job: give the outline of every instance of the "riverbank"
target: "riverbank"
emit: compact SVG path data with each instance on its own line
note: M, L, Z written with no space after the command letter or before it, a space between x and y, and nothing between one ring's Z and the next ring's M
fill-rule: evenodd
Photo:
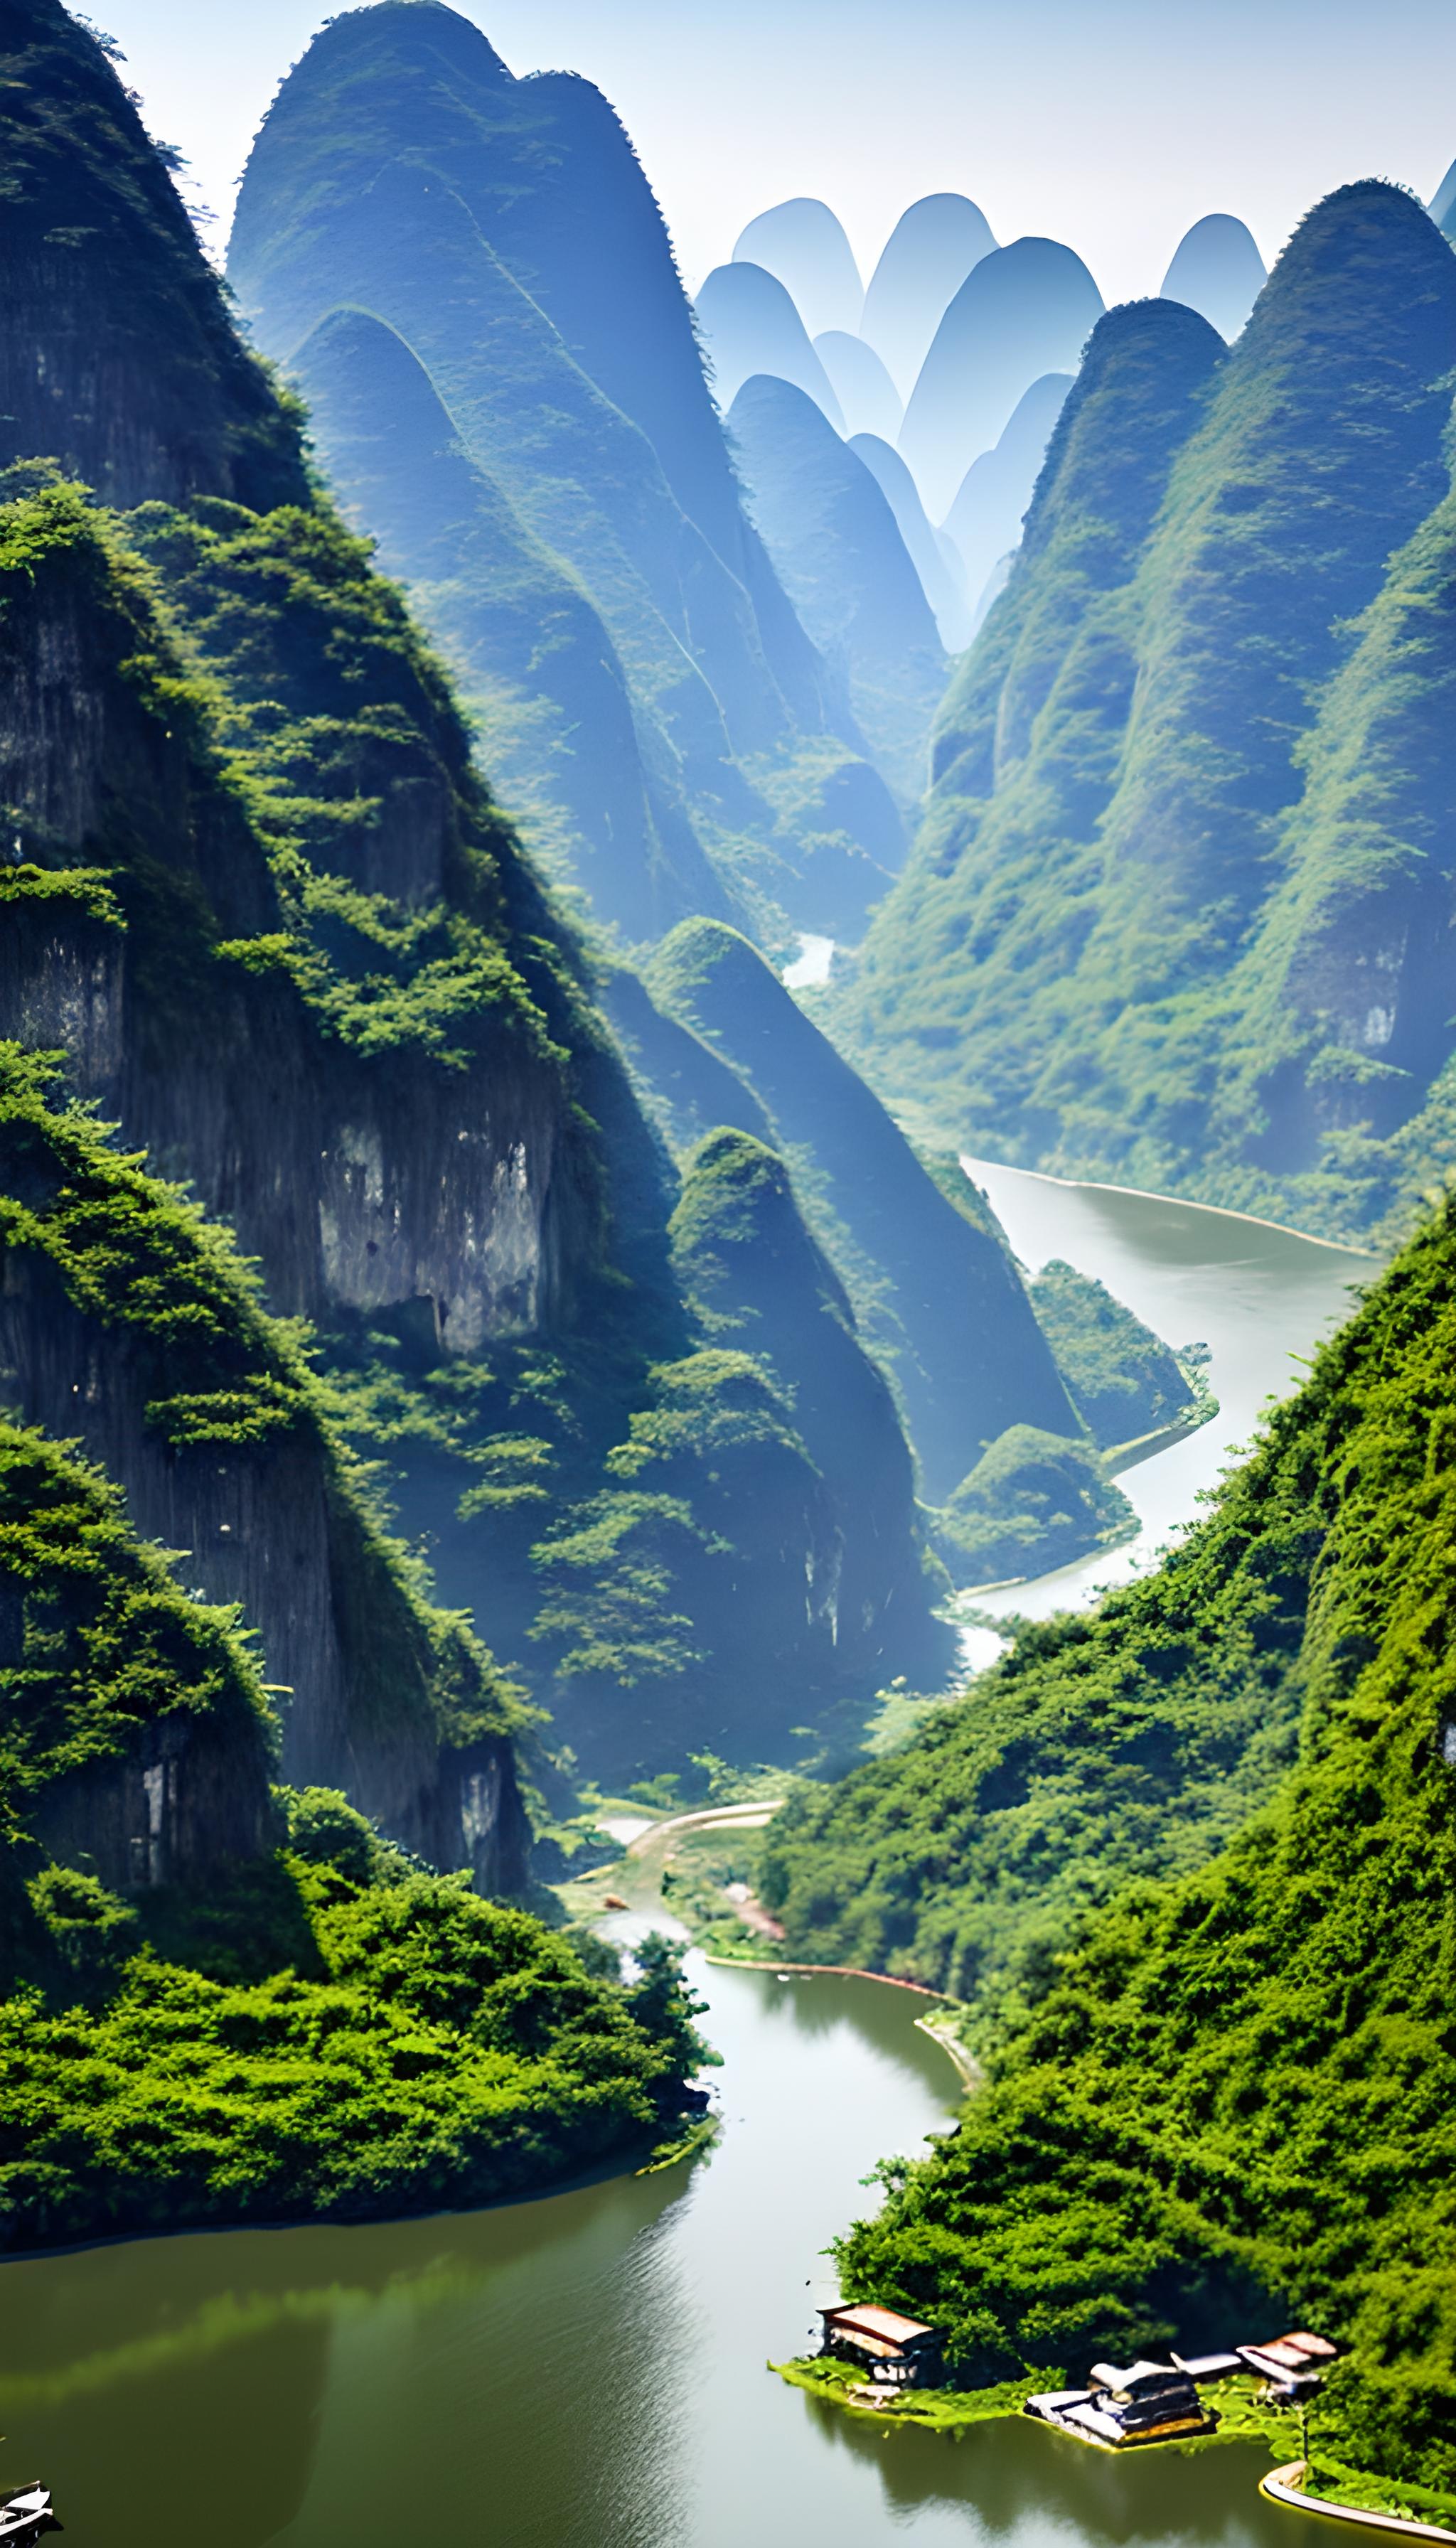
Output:
M813 2355L768 2366L779 2379L862 2422L919 2426L956 2440L976 2426L998 2421L1036 2421L1024 2415L1029 2378L964 2392L942 2389L887 2391L875 2398L863 2370L833 2357ZM1456 2498L1331 2463L1295 2460L1273 2468L1259 2484L1268 2501L1351 2526L1455 2545ZM1277 2408L1259 2396L1261 2382L1242 2376L1216 2384L1209 2397L1220 2417L1218 2431L1141 2445L1115 2455L1124 2460L1158 2453L1203 2453L1231 2444L1261 2443L1276 2460L1300 2437L1299 2413Z
M893 2391L870 2404L864 2401L864 2371L833 2357L814 2355L772 2366L789 2384L816 2395L848 2412L924 2425L932 2430L956 2432L987 2421L1022 2416L1031 2383L1056 2381L1062 2376L1054 2370L1029 2371L1012 2382L961 2392L946 2388ZM1250 2375L1219 2382L1209 2396L1221 2418L1218 2431L1137 2446L1138 2455L1153 2450L1205 2450L1229 2442L1262 2442L1277 2456L1299 2438L1299 2417L1292 2412L1267 2405L1258 2395L1261 2384ZM1362 2479L1361 2484L1376 2486L1381 2482Z
M1261 2483L1261 2491L1272 2501L1328 2520L1411 2538L1456 2543L1456 2497L1429 2489L1377 2478L1335 2463L1295 2461L1271 2471Z

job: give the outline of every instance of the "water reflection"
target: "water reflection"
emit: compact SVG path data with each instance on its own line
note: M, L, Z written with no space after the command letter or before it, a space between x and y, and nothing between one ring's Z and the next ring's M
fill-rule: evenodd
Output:
M588 2184L529 2205L361 2229L320 2228L138 2242L0 2266L0 2412L8 2469L52 2483L73 2548L353 2548L394 2537L514 2548L866 2548L911 2533L917 2548L1314 2548L1316 2524L1259 2499L1254 2449L1107 2457L1026 2423L986 2425L956 2440L834 2413L769 2376L764 2364L803 2347L834 2235L874 2198L863 2181L879 2156L914 2149L949 2118L958 2091L949 2059L915 2027L918 2000L884 1985L695 1966L723 2063L721 2143L688 2172ZM1325 1326L1372 1263L1250 1222L993 1169L979 1169L1021 1254L1035 1266L1056 1252L1099 1276L1174 1343L1206 1338L1225 1410L1217 1426L1127 1476L1151 1545L1178 1519ZM1034 1589L1044 1605L1078 1592L1064 1577Z
M706 1968L694 1959L723 2065L724 2136L693 2170L586 2185L533 2204L358 2229L319 2228L147 2241L7 2264L0 2273L0 2412L11 2466L43 2469L57 2493L71 2548L346 2548L397 2536L513 2548L871 2548L908 2530L920 2548L971 2542L1176 2543L1195 2548L1303 2548L1300 2522L1256 2498L1257 2453L1111 2461L1029 2425L986 2426L957 2440L839 2416L774 2379L764 2366L804 2344L833 2234L874 2196L861 2183L876 2159L945 2125L957 2093L951 2063L915 2027L916 1999L882 1984Z

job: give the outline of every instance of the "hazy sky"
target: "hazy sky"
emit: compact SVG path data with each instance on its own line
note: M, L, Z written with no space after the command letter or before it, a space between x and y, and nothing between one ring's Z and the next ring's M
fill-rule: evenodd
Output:
M1064 239L1085 257L1109 302L1156 289L1181 231L1210 210L1238 213L1270 262L1304 209L1337 183L1372 173L1408 182L1427 198L1456 152L1456 11L1444 0L464 0L513 71L574 67L596 81L621 113L666 213L690 289L723 257L751 216L790 194L820 194L842 218L866 274L899 211L922 194L948 188L972 195L1002 241L1034 231ZM328 11L312 0L93 0L93 16L123 44L152 131L190 155L199 191L225 221L251 137L279 80Z

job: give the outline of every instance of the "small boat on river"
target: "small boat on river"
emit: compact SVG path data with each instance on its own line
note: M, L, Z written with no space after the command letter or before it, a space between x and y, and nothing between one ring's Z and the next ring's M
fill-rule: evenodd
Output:
M53 2512L50 2491L38 2481L25 2487L0 2496L0 2548L30 2548L47 2532L59 2531L64 2527Z

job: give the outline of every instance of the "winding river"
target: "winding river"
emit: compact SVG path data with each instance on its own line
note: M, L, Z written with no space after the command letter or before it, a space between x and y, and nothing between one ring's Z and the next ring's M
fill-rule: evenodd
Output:
M826 2242L872 2195L862 2182L878 2156L913 2149L952 2115L957 2082L947 2056L916 2029L913 1996L877 1982L706 1967L693 1959L721 2068L722 2135L712 2152L665 2175L597 2181L528 2204L360 2229L306 2228L135 2242L8 2263L0 2271L0 2422L8 2475L45 2474L75 2548L364 2548L374 2541L525 2548L873 2548L906 2536L919 2548L1315 2548L1316 2523L1257 2497L1263 2454L1243 2444L1189 2460L1172 2451L1114 2459L1019 2421L985 2425L958 2441L838 2414L776 2381L765 2364L804 2346L815 2301L831 2288ZM1225 1411L1218 1424L1126 1478L1145 1523L1141 1557L1177 1522L1313 1342L1371 1264L1262 1224L978 1167L1026 1261L1059 1253L1102 1277L1173 1342L1207 1339ZM1009 1606L1085 1596L1093 1576L1072 1571Z

